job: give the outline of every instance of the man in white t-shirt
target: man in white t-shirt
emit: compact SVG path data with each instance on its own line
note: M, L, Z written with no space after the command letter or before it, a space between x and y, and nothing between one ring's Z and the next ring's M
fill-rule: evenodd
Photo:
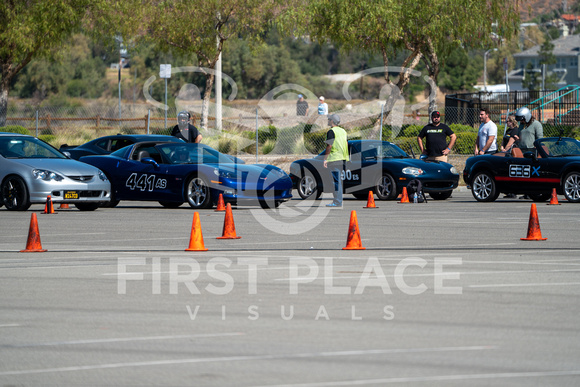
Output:
M478 133L477 139L475 145L474 154L477 155L492 154L497 152L497 145L496 141L497 135L497 127L495 123L489 118L489 113L488 109L484 107L480 109L479 117L481 122Z

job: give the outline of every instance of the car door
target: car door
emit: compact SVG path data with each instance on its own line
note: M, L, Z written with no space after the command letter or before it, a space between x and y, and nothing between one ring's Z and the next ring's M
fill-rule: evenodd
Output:
M121 161L117 165L115 178L117 199L122 200L166 200L164 192L167 190L167 164L165 164L159 151L154 145L148 144L136 146L129 158Z
M502 180L509 185L516 187L518 192L523 192L550 191L553 186L553 179L547 167L547 159L532 157L508 157L506 163L508 168L501 174L504 176L497 176L498 181Z

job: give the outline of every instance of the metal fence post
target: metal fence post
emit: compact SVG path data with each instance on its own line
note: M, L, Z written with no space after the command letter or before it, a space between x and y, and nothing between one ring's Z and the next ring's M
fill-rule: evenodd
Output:
M36 110L35 117L36 132L36 136L38 139L39 131L39 114L38 110Z
M147 134L150 134L150 109L148 109L147 118Z

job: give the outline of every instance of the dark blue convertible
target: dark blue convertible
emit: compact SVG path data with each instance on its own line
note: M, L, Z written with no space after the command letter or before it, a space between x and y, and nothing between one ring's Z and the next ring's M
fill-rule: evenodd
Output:
M458 184L459 174L451 164L442 162L430 162L412 158L396 145L386 141L370 140L352 140L348 142L350 159L342 176L344 183L344 192L353 194L357 199L367 199L369 190L373 191L379 200L392 200L414 179L421 181L424 193L429 193L433 199L442 200L449 198ZM290 167L290 176L296 189L302 199L317 198L324 192L333 192L333 184L329 170L323 167L323 152L314 158L294 161Z
M120 200L157 201L162 205L169 208L177 207L186 202L195 209L210 208L216 203L221 192L226 203L256 205L266 208L276 207L291 198L292 183L289 177L283 170L271 165L257 164L251 165L236 163L231 158L204 144L159 142L150 141L137 143L121 149L105 156L83 156L80 161L99 167L110 179L112 190L112 204L116 205Z
M471 186L472 194L477 201L488 202L496 200L501 193L527 194L533 201L545 201L549 199L554 188L570 202L576 203L580 202L580 142L572 138L559 137L537 139L534 143L535 151L523 153L518 149L511 153L498 153L491 155L474 156L467 159L463 175L464 181Z

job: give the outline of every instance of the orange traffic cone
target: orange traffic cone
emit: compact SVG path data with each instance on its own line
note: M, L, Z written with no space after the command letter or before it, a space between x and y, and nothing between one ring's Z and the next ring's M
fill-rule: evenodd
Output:
M70 208L68 203L61 203L59 207L59 209L70 209Z
M360 235L357 218L356 211L352 210L351 213L349 228L347 239L347 245L342 250L363 250L366 248L362 247Z
M374 197L373 191L371 190L370 190L368 195L367 206L362 208L379 208L375 206Z
M410 203L408 196L407 189L406 187L403 187L402 196L401 201L398 203Z
M38 225L36 213L32 213L31 216L29 231L26 248L19 252L45 252L48 250L42 248L38 227Z
M205 251L209 250L204 246L203 236L200 224L199 212L195 212L194 214L191 233L189 247L184 251Z
M529 221L528 227L527 238L519 238L522 240L530 241L547 240L547 238L542 238L539 222L537 214L536 204L532 202Z
M47 198L44 211L43 214L55 214L54 207L50 195L48 195Z
M226 212L224 221L223 232L221 237L217 237L216 239L241 239L236 234L231 205L232 204L228 203L226 208Z
M219 196L216 210L214 211L225 211L226 209L225 205L224 204L223 196L220 192Z
M560 203L558 202L556 190L554 187L551 195L551 199L549 205L560 205Z

